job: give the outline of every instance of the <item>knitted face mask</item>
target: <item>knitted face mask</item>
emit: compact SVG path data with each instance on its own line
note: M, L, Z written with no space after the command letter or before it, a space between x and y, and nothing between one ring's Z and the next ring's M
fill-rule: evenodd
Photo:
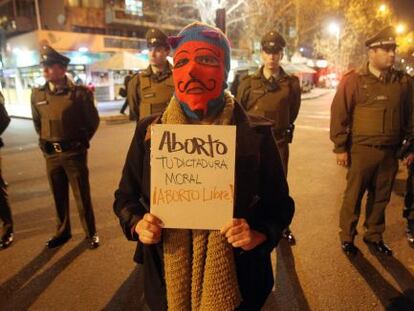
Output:
M224 51L217 46L207 42L197 41L188 41L180 46L175 52L174 57L174 64L173 77L175 88L175 95L179 101L187 115L191 118L200 120L207 116L213 115L222 108L223 96L225 85Z

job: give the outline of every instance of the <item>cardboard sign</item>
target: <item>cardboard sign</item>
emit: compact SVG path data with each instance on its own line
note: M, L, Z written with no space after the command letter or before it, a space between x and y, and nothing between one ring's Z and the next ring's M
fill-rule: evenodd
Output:
M196 229L220 229L231 221L233 217L236 127L232 126L206 125L164 125L159 124L151 126L151 213L161 219L167 228Z

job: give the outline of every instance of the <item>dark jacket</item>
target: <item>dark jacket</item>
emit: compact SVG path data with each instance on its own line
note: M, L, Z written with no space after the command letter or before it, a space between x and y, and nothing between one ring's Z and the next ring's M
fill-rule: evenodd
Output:
M5 107L4 98L1 92L0 93L0 135L2 135L5 130L8 126L10 122L11 121L9 116ZM0 148L4 146L4 144L1 137L0 138Z
M234 249L239 285L244 302L242 310L259 310L264 303L273 285L273 278L271 265L270 254L281 238L282 230L290 224L294 211L294 202L290 197L279 154L271 129L271 124L262 119L255 121L249 119L243 109L237 104L234 111L234 124L237 125L235 183L235 213L234 217L246 219L252 229L262 232L267 236L267 241L253 250L246 252L239 249ZM148 207L150 188L150 139L145 140L147 128L157 118L153 116L139 121L127 157L119 187L115 194L114 211L119 218L121 226L127 239L137 241L138 237L134 231L135 226L145 213L149 212ZM136 262L144 264L144 272L146 280L145 295L149 306L154 310L166 310L165 287L163 275L162 243L150 246L144 246L139 241L134 258Z

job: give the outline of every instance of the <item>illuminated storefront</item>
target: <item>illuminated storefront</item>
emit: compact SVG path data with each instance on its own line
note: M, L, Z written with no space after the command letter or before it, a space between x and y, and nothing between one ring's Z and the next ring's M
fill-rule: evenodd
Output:
M102 101L116 99L117 90L123 82L126 71L105 71L95 72L91 71L91 65L104 60L121 51L126 51L136 54L146 48L144 40L101 35L51 31L36 31L11 38L7 42L6 47L7 51L1 84L6 101L8 110L11 115L26 117L31 117L30 100L31 88L43 84L42 69L39 65L40 56L39 49L45 43L72 59L68 70L69 75L75 82L84 84L91 83L96 86L96 97Z

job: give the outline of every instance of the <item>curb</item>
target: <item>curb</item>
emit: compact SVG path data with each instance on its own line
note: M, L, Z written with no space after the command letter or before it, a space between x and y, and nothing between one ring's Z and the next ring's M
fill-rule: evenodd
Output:
M326 92L316 95L308 97L304 97L300 99L303 101L310 100L319 98L324 96L330 93L328 90L327 92Z

